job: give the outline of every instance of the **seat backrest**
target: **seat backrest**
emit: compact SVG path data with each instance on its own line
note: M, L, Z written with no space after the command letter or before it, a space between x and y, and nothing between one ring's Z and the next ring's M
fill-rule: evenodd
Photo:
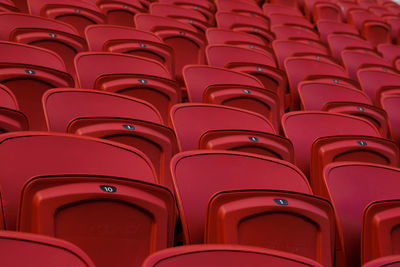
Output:
M224 44L243 43L245 42L257 44L261 46L265 46L265 44L261 39L254 35L241 32L235 31L228 29L212 28L208 28L206 32L206 36L209 44Z
M318 30L319 33L322 41L326 42L327 40L328 35L332 33L345 33L359 35L359 33L356 27L352 25L340 22L321 20L316 23Z
M337 251L337 258L344 258L346 266L360 266L360 248L361 230L362 214L367 205L374 201L396 199L400 199L400 193L398 189L400 180L400 169L392 168L387 166L368 163L349 162L343 163L332 163L326 166L324 170L324 187L325 192L324 197L327 197L333 205L336 214L340 248Z
M202 134L208 131L213 130L252 130L270 133L275 133L272 124L264 117L256 113L236 108L219 105L194 103L189 103L185 104L180 104L173 106L170 113L172 124L178 139L179 146L181 151L197 149L199 140ZM195 124L189 123L195 121Z
M173 245L173 236L176 217L175 201L171 192L165 188L151 183L110 176L78 175L55 175L34 177L26 183L21 193L21 197L18 221L18 231L29 232L60 238L73 243L85 251L98 267L117 266L139 266L147 256L157 251Z
M359 103L372 104L372 103L368 96L363 92L357 89L352 88L338 84L310 81L304 81L299 83L298 89L299 93L299 97L301 102L301 107L305 110L321 110L324 106L326 104L333 101L345 101Z
M86 28L85 33L86 38L90 51L103 51L103 47L106 42L110 40L119 39L124 39L145 40L155 42L161 42L161 39L152 33L151 32L143 31L131 27L127 27L112 25L91 25Z
M161 117L157 110L150 104L144 101L119 94L90 90L69 88L58 88L46 92L43 97L43 108L45 112L48 128L51 131L66 132L69 123L76 119L86 117L115 117L141 120L161 124L162 122Z
M357 78L357 72L362 66L367 64L376 65L386 66L391 67L391 65L382 58L378 54L366 49L358 49L350 50L346 49L341 51L341 56L343 64L350 78L355 79Z
M333 56L338 60L340 61L341 59L341 52L343 49L350 48L357 48L374 49L372 45L367 41L359 36L352 34L343 33L337 34L338 33L333 33L328 35L327 40L331 51Z
M287 112L282 118L282 125L285 136L292 141L295 149L296 163L306 176L309 176L310 153L312 143L319 137L339 135L357 135L380 136L379 132L369 121L353 116L336 113L312 111Z
M395 200L383 200L370 203L365 209L363 213L361 235L361 263L365 263L382 257L392 256L398 253L398 228L400 221L399 211L400 209L400 203L399 198Z
M183 74L186 86L188 93L188 97L190 102L203 102L203 94L207 87L214 85L244 85L258 87L263 87L262 83L257 79L247 74L230 70L224 68L207 66L208 65L187 65L183 70Z
M234 267L249 265L256 267L260 267L266 265L288 267L298 267L309 266L318 267L323 266L318 263L309 259L288 253L284 252L253 247L234 245L196 245L192 246L181 246L161 251L152 255L143 263L143 267L168 267L189 265L194 267L207 266L220 266L227 265Z
M289 57L285 58L284 64L293 98L294 99L295 107L299 107L298 85L302 80L306 80L308 76L315 75L330 75L342 77L347 77L347 75L342 67L327 60L323 56L315 56Z
M141 152L131 147L109 141L86 137L54 133L34 132L16 132L1 135L0 142L0 159L2 171L0 175L1 187L3 191L5 221L7 230L15 229L15 224L17 213L17 200L23 185L26 181L34 176L52 174L69 174L73 173L96 174L116 176L156 183L157 179L152 165L146 156Z
M70 266L83 267L94 267L95 265L86 253L73 244L63 240L45 236L27 233L6 231L2 231L0 234L0 246L2 253L2 263L6 266L16 266L49 267L53 266L66 267Z
M239 47L231 45L208 45L206 49L206 55L208 63L211 66L224 68L230 63L249 63L265 65L273 67L276 67L275 58L273 54L264 53L247 48Z
M380 100L380 104L385 111L386 111L393 138L397 144L400 144L400 120L398 115L400 111L400 95L394 94L383 94Z
M323 182L323 170L326 165L333 162L356 161L372 163L396 167L400 167L399 149L396 144L392 141L384 138L361 135L339 135L337 136L330 136L318 138L312 145L311 152L310 181L314 194L321 195Z
M204 226L207 204L212 195L221 191L244 189L260 189L293 191L307 194L311 193L310 188L304 175L293 165L287 162L271 158L241 152L198 150L196 151L189 151L177 154L171 161L171 171L182 222L185 239L185 243L190 244L202 243L204 236Z
M357 70L357 77L363 91L370 97L373 102L375 102L377 92L381 87L386 86L394 86L400 84L400 74L392 69L385 67L375 66L377 67L368 67Z
M291 192L263 190L239 190L221 192L214 195L209 202L208 207L206 226L206 243L243 244L279 250L307 257L317 261L326 266L332 266L334 261L335 235L334 210L328 201L311 195Z
M35 130L47 130L42 108L40 104L40 100L44 92L51 88L60 87L74 87L74 81L72 76L66 73L65 65L60 57L52 51L34 46L16 43L0 41L0 49L2 52L0 55L0 67L2 70L0 77L0 83L7 87L13 93L16 98L19 110L25 114L29 119L30 129Z

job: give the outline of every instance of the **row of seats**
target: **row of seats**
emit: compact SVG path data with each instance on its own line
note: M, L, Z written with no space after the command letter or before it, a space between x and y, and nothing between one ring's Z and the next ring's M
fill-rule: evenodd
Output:
M0 64L0 120L1 124L0 151L3 229L40 234L67 240L82 249L73 260L84 266L101 266L140 266L147 256L144 266L219 265L227 260L240 266L244 262L255 265L306 266L380 266L398 261L396 244L397 220L400 129L398 118L400 51L397 46L400 11L398 5L390 1L350 1L275 0L270 2L234 0L161 0L152 4L146 0L128 1L78 1L37 0L17 1L1 0L0 6ZM224 245L195 245L155 252L180 243L186 244L239 244L264 248ZM13 238L34 241L38 236L9 233ZM58 244L72 251L80 250L69 245ZM40 243L56 244L49 239Z

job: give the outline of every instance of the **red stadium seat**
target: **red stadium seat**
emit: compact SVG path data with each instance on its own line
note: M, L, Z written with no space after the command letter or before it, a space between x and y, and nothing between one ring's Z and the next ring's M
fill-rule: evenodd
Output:
M278 135L256 131L234 130L217 130L205 132L200 138L199 143L199 149L226 150L235 151L258 154L259 155L267 156L294 163L294 151L293 146L290 140Z
M358 35L343 33L340 34L334 33L327 35L327 41L329 45L332 54L340 63L341 59L341 54L342 50L350 48L355 48L374 49L372 45L367 41L360 36Z
M0 75L0 83L8 88L14 95L18 104L18 109L27 116L29 123L30 130L47 130L42 107L40 103L43 93L51 88L62 87L74 87L74 81L71 75L65 72L65 67L61 58L53 52L46 49L28 45L0 41L0 49L2 52L0 55L0 67L2 71Z
M335 162L356 161L379 164L396 167L400 167L399 149L394 142L384 138L361 135L337 135L318 138L312 145L311 150L311 157L310 178L311 184L314 194L319 195L323 194L323 173L324 167L330 163Z
M178 142L181 151L192 150L198 148L198 143L200 138L205 132L215 130L248 130L265 132L270 133L276 133L271 123L264 117L256 113L236 108L219 105L205 104L188 104L179 104L174 106L171 111L171 118L175 133L177 134ZM194 121L197 123L189 123Z
M400 46L392 44L380 44L378 45L377 46L377 51L381 53L383 57L388 63L392 64L397 57L400 57Z
M298 38L306 38L310 40L319 41L320 38L317 32L312 28L296 25L275 25L271 26L271 31L275 34L276 40L282 40Z
M397 144L400 144L400 122L398 114L399 114L400 110L399 111L400 105L400 96L397 94L383 94L380 100L380 104L382 107L387 113L393 139L394 139Z
M236 31L249 33L254 35L262 39L268 47L274 38L273 34L270 30L269 20L257 18L229 12L217 12L215 16L218 28L225 29L230 29Z
M253 5L249 4L250 1L241 1L222 0L218 0L217 2L216 0L217 6L217 8L219 12L230 12L248 16L250 17L263 19L268 21L267 17L264 14L261 8L257 5Z
M268 118L273 124L276 130L281 126L279 120L281 112L278 96L273 92L264 88L262 83L255 78L244 73L231 71L226 69L199 65L190 65L185 67L183 72L190 102L201 102L215 104L221 104L246 109L260 114Z
M307 180L301 172L293 165L287 162L268 157L264 157L253 154L239 152L223 151L199 150L195 151L189 151L177 154L171 161L171 167L172 175L177 196L178 205L182 222L185 241L186 244L195 244L202 243L204 238L204 224L206 216L207 203L214 194L222 191L237 190L262 189L269 190L282 190L308 194L311 193Z
M330 102L344 101L351 102L370 104L372 103L368 96L364 92L350 87L337 84L333 82L329 83L314 81L304 81L299 83L298 87L300 102L301 100L301 106L303 110L321 110L324 106L326 104Z
M303 15L300 10L296 7L297 8L289 8L288 6L276 4L269 3L265 2L262 7L263 9L263 13L268 16L269 15L273 13L280 13L297 16L301 16Z
M133 98L117 94L84 89L64 88L59 88L46 92L43 97L43 108L45 111L48 128L50 131L65 132L72 121L78 118L93 117L111 117L141 120L154 123L161 124L162 120L160 115L154 107L146 102Z
M156 251L172 246L173 242L173 234L176 214L174 197L167 189L157 185L136 180L109 176L83 175L50 175L35 177L26 182L22 190L18 221L18 230L56 237L66 240L78 246L86 252L98 267L104 267L113 265L120 266L139 266L147 256ZM130 167L136 169L135 165Z
M240 244L256 246L288 252L312 259L326 266L332 266L334 259L335 237L335 228L333 208L328 201L309 195L289 192L262 190L239 190L216 193L209 201L206 224L206 243Z
M392 38L391 35L392 33L390 24L387 23L382 21L366 21L362 24L361 35L365 38L375 47L380 44L384 44L391 43Z
M0 39L2 40L28 44L51 50L60 56L63 60L65 64L67 72L72 75L75 75L73 61L76 54L80 52L87 51L88 48L85 39L79 36L73 27L65 23L58 21L41 17L33 16L25 14L11 13L0 13L0 24L4 25L0 30Z
M287 57L292 56L297 53L302 53L302 54L306 53L319 54L328 55L328 50L324 47L315 44L318 44L311 40L307 43L301 42L294 40L275 40L272 44L275 54L278 60L278 64L281 69L285 68L284 67L284 61Z
M292 141L295 149L296 163L306 176L309 176L310 154L311 145L317 138L336 135L355 135L380 136L379 132L369 121L352 116L336 113L312 111L287 112L282 118L282 127L286 137Z
M203 17L207 19L207 21L210 25L215 23L214 14L213 14L216 10L215 4L213 1L205 0L159 0L158 2L162 3L173 4L187 9L194 10L200 13Z
M143 264L143 267L151 267L162 266L166 267L183 266L190 266L194 267L207 266L213 267L222 266L228 264L232 267L239 267L247 265L257 267L266 266L264 265L287 267L321 267L322 265L309 259L292 254L280 251L270 250L260 248L234 245L195 245L191 246L184 246L167 249L154 254L147 258Z
M67 4L64 0L26 0L29 9L29 13L33 15L46 17L50 18L64 22L73 26L81 36L84 36L84 31L86 26L94 24L104 24L106 21L106 16L99 10L95 4L89 2L77 0L69 0Z
M315 75L331 75L341 77L347 77L347 75L342 67L336 64L322 56L308 55L310 56L287 57L284 62L285 69L288 76L289 85L290 87L294 102L293 105L296 109L300 106L298 91L298 85L301 81L306 80L308 76Z
M168 123L168 113L172 105L179 102L181 93L179 87L175 81L171 79L171 76L163 65L159 62L141 57L122 54L98 52L79 53L75 59L77 75L80 88L93 89L123 94L145 100L154 105L159 111L163 118L164 123Z
M387 113L382 108L374 106L374 105L366 103L362 103L354 101L353 102L339 101L334 101L324 105L322 109L324 111L339 113L347 114L355 116L360 118L365 119L372 123L378 130L383 137L391 139L390 127L389 126Z
M3 193L4 206L5 226L7 230L11 230L16 229L17 205L19 195L24 183L31 178L40 175L58 174L56 175L66 174L83 173L89 175L106 175L115 176L155 183L157 178L151 163L142 153L130 147L113 142L93 138L54 133L34 132L16 132L12 133L2 134L0 139L1 185Z
M172 181L170 176L169 163L171 158L178 152L178 148L176 136L172 129L156 123L135 119L129 119L114 117L79 117L71 121L66 132L75 134L105 139L117 142L134 147L144 153L150 160L157 174L158 179L158 183L167 187L173 192Z
M388 63L381 57L376 53L370 50L364 49L346 49L341 52L341 56L343 64L350 78L355 79L357 78L357 71L361 68L368 64L369 65L391 66L392 65Z
M2 252L2 264L5 266L21 266L44 267L53 267L51 266L68 267L72 266L81 267L93 267L95 266L91 259L78 247L64 240L33 234L8 231L2 231L0 234L0 248Z
M345 33L358 35L359 33L356 27L355 26L340 22L328 21L318 21L316 24L319 33L322 41L326 42L327 40L328 35L332 33Z
M89 45L90 51L100 52L102 51L107 52L122 53L144 57L158 61L164 65L168 70L173 78L175 77L174 57L174 53L172 48L164 43L159 37L152 33L131 28L119 26L107 25L91 25L86 28L85 33L86 39Z
M149 31L154 33L163 40L165 44L169 45L174 50L175 68L175 74L178 80L182 82L182 68L188 64L204 64L205 60L204 52L205 46L205 39L203 35L196 32L196 28L191 25L180 22L173 19L164 17L147 14L139 14L135 16L136 28L140 30Z
M153 15L172 18L185 24L189 24L196 28L199 33L204 33L207 28L212 25L208 23L206 18L201 14L195 10L192 10L175 5L171 4L159 3L156 2L151 4L149 8L149 13Z
M370 203L365 209L363 215L363 220L361 234L361 262L365 263L378 258L399 254L398 244L398 240L399 212L399 199L394 200L383 200Z
M284 24L292 25L296 25L311 28L313 27L311 23L305 17L301 16L294 16L285 14L273 13L268 16L271 22L271 26L278 25L286 25Z
M312 13L312 17L314 22L323 21L330 21L341 22L342 20L342 16L340 6L339 6L333 2L323 1L316 1L313 6Z
M365 67L357 71L357 77L363 91L370 97L372 101L375 101L376 95L379 89L384 86L392 86L399 85L400 81L400 74L392 69L391 68L376 66L369 67Z
M107 23L112 25L129 26L134 26L134 16L139 13L147 11L147 8L143 6L142 1L138 0L120 0L116 1L112 0L100 0L96 1L94 0L90 0L95 3L96 3L100 10L106 15L107 19Z
M324 170L324 197L328 197L334 207L337 220L337 224L339 241L340 246L337 248L336 263L345 264L340 266L360 266L360 247L362 216L364 209L373 201L399 199L400 193L398 189L400 179L400 169L393 168L382 165L367 163L349 162L343 163L333 163L328 165Z

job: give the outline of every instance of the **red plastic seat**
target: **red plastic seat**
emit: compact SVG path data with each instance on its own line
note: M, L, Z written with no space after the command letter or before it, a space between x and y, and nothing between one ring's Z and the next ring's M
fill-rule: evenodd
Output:
M224 150L236 151L256 154L275 158L293 163L294 163L294 151L293 146L290 140L281 136L264 132L244 130L217 130L205 132L200 138L199 143L199 149Z
M111 117L133 119L146 121L159 124L162 122L161 116L155 108L146 102L133 98L117 94L84 89L64 88L59 88L46 92L43 97L43 108L45 111L47 124L50 131L65 132L72 121L78 118L91 117Z
M328 201L309 195L289 192L262 190L237 190L239 191L218 192L209 200L206 223L206 243L238 244L249 245L284 251L312 259L326 266L332 266L334 259L335 237L335 228L333 208Z
M310 56L292 57L287 57L284 62L285 69L288 76L289 85L290 87L294 102L293 103L293 107L298 108L300 104L298 92L298 85L301 81L306 80L309 76L316 75L331 75L341 77L347 77L347 75L342 67L336 64L322 56L308 55Z
M306 53L319 54L328 55L328 50L324 47L319 46L314 44L317 44L311 40L307 43L301 42L294 40L274 40L272 44L273 49L277 58L278 64L281 69L285 68L284 67L284 61L287 57L292 56L297 53L302 53L302 54Z
M171 111L171 118L174 129L178 139L178 143L181 151L192 150L198 148L198 143L200 138L205 132L213 130L251 130L271 133L275 133L272 124L264 117L256 113L236 108L219 105L205 104L197 104L179 104L174 106ZM195 124L189 123L195 121Z
M356 27L355 26L340 22L328 21L318 21L316 24L319 33L322 41L327 42L327 38L329 34L334 33L346 33L350 34L359 35L359 33Z
M139 13L148 11L146 6L142 5L143 1L137 0L117 0L119 1L111 0L102 0L94 1L96 0L91 0L91 2L94 2L102 12L106 15L107 19L107 23L112 25L129 26L134 26L134 16Z
M171 4L159 3L152 3L149 7L149 12L150 14L164 17L168 17L174 19L183 23L193 25L199 33L204 33L207 28L212 25L208 23L206 18L201 14L195 10L192 10L175 5Z
M329 45L332 54L340 63L341 59L341 54L342 50L350 48L355 48L374 49L372 45L367 41L360 36L358 35L341 33L341 34L334 33L327 35L327 41Z
M259 79L262 83L265 89L275 92L279 98L281 107L285 107L286 89L286 76L284 72L276 68L276 63L275 56L272 54L262 53L251 49L233 46L231 45L209 45L206 50L206 54L209 65L216 67L222 67L241 72L247 73Z
M290 139L294 145L296 161L297 166L303 171L305 175L309 177L310 153L312 143L318 138L327 136L342 135L353 135L380 136L378 131L373 124L366 120L353 116L337 113L310 111L300 111L296 112L290 112L283 115L282 120L282 127L286 137Z
M216 10L215 4L213 1L205 0L160 0L157 2L176 5L187 9L194 10L199 13L206 18L208 23L211 25L215 24L214 14Z
M74 81L71 75L65 72L65 67L61 58L53 52L43 48L22 44L0 41L0 49L2 52L0 55L0 83L8 88L14 95L18 104L18 109L27 116L30 130L47 130L42 107L40 103L43 93L51 88L62 87L74 87Z
M107 25L91 25L86 28L85 33L86 38L90 51L94 51L98 52L102 51L107 52L121 53L145 57L151 59L158 61L164 65L168 70L172 77L175 77L174 57L174 53L172 48L164 43L159 37L152 33L131 28L119 26Z
M379 164L396 167L400 167L399 149L394 142L384 138L361 135L337 135L318 138L312 145L311 150L311 154L310 181L314 194L319 195L323 194L323 171L325 166L333 162L339 162L356 161Z
M134 147L144 153L150 160L157 174L158 179L158 183L167 187L173 192L172 181L170 176L169 165L170 159L178 152L178 148L176 136L174 132L171 128L155 123L138 119L129 119L114 117L79 117L70 122L67 131L69 133L105 139Z
M383 17L383 20L391 26L391 39L394 44L398 43L398 33L400 29L400 18L397 16L394 15L392 16Z
M58 21L41 17L33 16L27 14L11 13L0 13L0 24L4 25L0 30L0 39L3 40L28 44L48 49L54 52L62 58L65 64L68 73L75 76L73 61L76 54L80 52L87 51L88 48L85 39L79 36L73 27L65 23Z
M251 1L239 1L223 0L219 0L215 3L217 4L217 8L219 12L230 12L239 14L255 18L259 18L268 21L268 19L264 14L261 8L257 5L252 5L248 3Z
M392 256L399 254L398 249L398 237L399 215L399 199L395 200L385 200L373 202L366 207L363 214L363 221L361 233L361 262L365 263L378 258ZM393 265L385 265L389 267Z
M357 8L359 9L350 9L347 13L347 19L348 23L355 26L361 31L363 24L366 21L371 21L375 20L375 21L380 19L378 16L372 13L365 9Z
M15 131L25 131L29 129L28 120L24 114L18 110L18 105L15 97L13 93L7 87L0 84L0 133L10 132Z
M181 93L178 84L173 80L164 66L159 62L141 57L123 54L100 52L87 52L78 54L75 60L77 75L80 88L94 89L123 94L145 100L154 105L159 111L163 118L163 123L168 123L168 113L172 105L179 102Z
M392 65L388 63L381 57L376 53L370 50L364 49L346 49L341 52L341 56L343 64L350 78L355 79L357 78L357 71L366 65L373 65L386 66L390 67Z
M351 102L370 104L372 103L368 96L360 90L334 83L334 82L329 83L314 81L304 81L299 83L298 87L300 102L301 100L301 106L303 110L321 110L327 103L332 102L344 101Z
M154 254L147 258L143 264L143 267L159 267L190 266L194 267L207 266L213 267L222 266L228 264L232 267L238 267L248 265L256 267L259 267L267 265L273 266L292 267L301 267L306 266L311 267L320 267L323 265L309 259L296 255L279 251L272 250L253 247L234 245L193 245L191 246L183 246L167 249Z
M314 22L323 21L330 21L341 22L342 20L342 15L341 11L340 6L333 2L323 1L316 1L313 6L312 13L312 17Z
M311 28L313 27L311 23L305 17L301 16L295 16L284 14L275 13L271 13L268 17L269 18L271 22L271 26L278 25L283 25L287 24L292 25L296 25Z
M400 111L399 109L400 107L400 95L396 94L383 94L380 100L380 104L382 107L386 112L388 116L388 119L391 130L392 136L396 143L400 145L400 119L398 115Z
M163 40L165 44L169 45L174 50L175 70L175 74L178 80L182 82L182 69L185 65L192 64L205 64L205 58L204 54L205 46L205 39L204 35L197 33L196 28L191 25L180 22L173 19L164 17L147 14L139 14L135 16L136 28L140 30L149 31L154 33Z
M73 26L81 36L84 36L84 31L86 26L94 24L105 24L106 20L106 16L99 10L95 4L89 2L77 0L69 0L67 4L64 0L26 0L29 9L29 13L33 15L46 17L64 22Z
M78 246L86 252L98 267L114 266L140 266L145 258L156 251L172 246L176 212L174 198L171 192L165 188L157 185L136 180L110 176L84 175L78 174L74 175L48 175L35 177L26 182L22 190L20 204L18 222L18 230L56 237L66 240ZM130 167L136 169L135 165Z
M392 64L397 57L400 57L400 46L392 44L380 44L378 45L377 46L377 51L381 53L383 58L389 63Z
M273 124L275 129L279 129L280 125L279 120L281 112L282 112L278 96L273 92L264 88L262 83L255 78L244 73L231 71L226 69L206 66L194 65L190 65L185 67L183 72L190 102L201 102L213 104L219 104L241 108L258 113L268 118Z
M247 153L226 151L199 150L195 151L189 151L177 154L171 161L171 168L174 185L177 195L177 200L183 227L184 238L186 244L195 244L203 242L204 234L204 226L207 210L207 204L212 196L216 193L223 191L256 189L275 190L282 190L308 194L311 193L307 180L301 172L293 165L287 162L267 157Z
M325 167L324 172L324 182L325 192L324 197L328 197L334 207L337 220L339 242L340 246L337 248L336 263L346 264L340 266L360 266L360 254L362 214L367 205L373 201L396 199L400 198L400 193L398 189L400 178L400 169L393 168L386 166L369 163L349 162L344 163L332 163Z
M272 26L271 27L271 31L275 34L276 40L283 40L297 38L306 38L311 40L318 41L320 38L318 34L314 29L302 26L296 25L274 25Z
M383 137L391 139L390 127L389 126L387 113L382 108L374 106L374 105L366 103L362 103L354 101L355 102L338 101L334 101L324 105L322 109L324 111L339 113L347 114L362 118L367 120L373 124L378 130Z
M391 35L392 33L390 24L387 23L383 21L369 21L367 20L362 24L361 35L365 38L375 47L380 44L392 43L391 42L392 38Z
M248 33L230 30L217 28L208 28L206 32L206 36L208 41L208 44L212 45L217 44L222 44L233 45L246 48L254 49L258 51L264 52L271 53L271 48L265 46L264 41L260 38L252 34L248 34Z
M73 266L80 267L93 267L95 266L91 259L78 247L64 240L34 234L6 231L2 231L0 234L0 248L2 252L2 264L5 266L21 266L44 267L54 267L52 266L67 267Z
M243 32L255 35L260 38L264 41L265 45L269 46L274 38L273 34L270 30L269 20L257 18L229 12L216 12L215 16L218 28L225 29L230 29L236 31Z
M17 132L13 133L2 134L0 138L0 159L2 172L0 173L1 187L3 192L5 225L7 230L15 229L16 225L18 198L23 185L26 181L35 176L54 174L60 175L65 174L79 174L113 176L121 177L155 183L157 178L151 163L143 153L131 147L100 139L55 133L35 132Z
M367 67L357 70L357 77L363 91L375 102L376 95L380 88L384 86L392 86L399 85L400 81L400 74L392 69L391 68L375 66Z
M296 7L297 8L290 8L287 6L278 4L274 4L265 2L262 7L263 9L263 13L268 16L269 15L273 13L281 13L296 16L301 16L303 15L300 10Z
M365 267L399 267L400 265L400 259L399 255L392 255L394 256L390 256L379 258L375 260L368 262L362 266Z

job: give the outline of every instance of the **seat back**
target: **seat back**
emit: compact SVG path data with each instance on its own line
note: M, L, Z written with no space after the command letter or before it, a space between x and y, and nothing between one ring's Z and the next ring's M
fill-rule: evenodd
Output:
M122 266L140 266L144 259L150 254L173 245L173 234L176 217L175 203L172 193L167 189L157 185L136 180L105 176L81 175L52 175L35 177L28 181L22 189L18 221L18 231L32 232L64 239L77 245L87 253L98 267L104 267L113 265Z
M6 266L17 266L48 267L55 266L66 267L70 266L83 267L94 267L95 265L85 252L73 244L63 240L34 234L6 231L2 231L0 234L0 246L2 253L2 263Z
M212 195L221 191L245 189L285 190L309 194L311 192L307 180L301 172L293 165L287 162L271 158L241 152L198 150L196 151L189 151L177 154L171 161L171 169L181 217L186 244L197 244L203 242L204 232L204 223L206 215L206 206Z
M34 132L15 132L1 135L0 143L1 181L1 187L3 191L5 221L7 230L14 230L17 215L18 197L24 183L31 178L38 175L82 173L85 174L97 174L124 177L130 179L141 180L155 183L157 179L151 163L143 153L131 147L126 146L117 143L99 139L54 133Z

